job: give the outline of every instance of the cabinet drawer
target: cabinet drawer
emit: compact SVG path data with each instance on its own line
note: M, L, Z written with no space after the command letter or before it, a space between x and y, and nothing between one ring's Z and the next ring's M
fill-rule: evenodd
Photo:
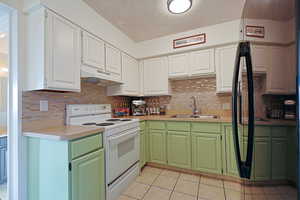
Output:
M271 129L272 137L287 137L287 127L272 127Z
M73 159L90 152L100 148L102 148L103 144L102 143L102 135L98 134L96 135L90 136L85 138L72 141L71 140L70 146L71 144L71 159Z
M197 132L214 133L220 133L221 131L221 124L217 123L192 123L191 126L191 131L193 132Z
M150 121L149 124L149 129L164 130L165 130L166 127L165 122L157 121Z
M190 130L190 123L188 122L168 122L167 125L168 130L175 131L185 131L189 132Z
M267 126L255 126L254 135L256 137L270 137L271 135L271 128ZM248 136L248 128L249 127L245 126L243 131L243 135L246 136Z
M140 122L140 130L143 131L144 131L146 127L146 123L147 122L144 121Z

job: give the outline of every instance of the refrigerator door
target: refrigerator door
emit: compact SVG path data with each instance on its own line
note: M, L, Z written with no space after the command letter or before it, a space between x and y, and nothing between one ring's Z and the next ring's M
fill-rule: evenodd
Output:
M236 174L239 176L242 186L240 199L289 199L294 200L298 199L297 192L298 171L297 157L300 150L297 142L298 138L298 133L295 125L286 127L284 119L270 119L282 116L281 103L285 99L296 99L296 95L292 93L278 90L274 93L275 89L285 89L292 92L296 87L296 73L287 73L291 69L296 71L296 44L299 39L295 33L295 0L273 0L269 1L255 0L246 0L243 13L243 18L241 22L241 35L236 57L235 68L233 77L232 96L232 130L236 162ZM290 80L293 84L288 84Z

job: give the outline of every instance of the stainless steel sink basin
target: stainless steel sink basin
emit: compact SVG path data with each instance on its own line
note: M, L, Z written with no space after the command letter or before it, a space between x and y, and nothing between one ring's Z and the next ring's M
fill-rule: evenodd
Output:
M178 115L173 115L172 118L191 118L206 119L212 119L219 118L215 115L196 115L180 114L176 114Z

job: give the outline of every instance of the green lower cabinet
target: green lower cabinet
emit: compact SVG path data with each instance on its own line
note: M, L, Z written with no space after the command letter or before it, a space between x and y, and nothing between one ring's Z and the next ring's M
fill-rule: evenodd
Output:
M145 131L140 131L140 167L142 168L146 163L146 136Z
M286 180L287 178L287 139L285 138L274 138L276 139L272 139L272 163L271 168L272 172L272 180Z
M232 127L230 126L224 126L224 131L225 139L223 143L224 144L225 158L225 174L229 176L233 176L238 177L239 175L236 160L235 150L233 138ZM240 145L240 149L243 149L243 146L241 141Z
M71 176L72 184L72 200L81 200L85 199L96 200L105 200L105 185L103 179L105 177L104 166L104 150L102 149L95 152L86 155L72 161L72 178Z
M167 140L167 150L168 165L174 166L176 167L190 169L191 167L191 141L190 132L189 132L168 131Z
M254 177L256 181L260 181L271 180L271 143L270 138L255 138L254 151Z
M205 133L192 133L192 169L195 170L205 172L220 174L222 174L222 167L221 146L221 134Z
M166 142L166 131L162 130L149 130L149 144L150 158L150 162L162 164L167 164L167 158L166 151L167 147Z
M91 136L70 141L50 140L46 139L29 137L27 138L28 158L28 172L28 200L51 200L55 199L60 200L81 200L85 199L94 200L105 200L105 164L104 151L102 143L102 134L98 134Z

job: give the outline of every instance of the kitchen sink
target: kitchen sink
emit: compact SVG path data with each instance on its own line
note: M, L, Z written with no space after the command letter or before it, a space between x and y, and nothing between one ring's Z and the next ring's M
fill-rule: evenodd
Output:
M182 114L179 114L171 116L173 118L190 118L205 119L214 119L219 118L215 115L194 115Z

